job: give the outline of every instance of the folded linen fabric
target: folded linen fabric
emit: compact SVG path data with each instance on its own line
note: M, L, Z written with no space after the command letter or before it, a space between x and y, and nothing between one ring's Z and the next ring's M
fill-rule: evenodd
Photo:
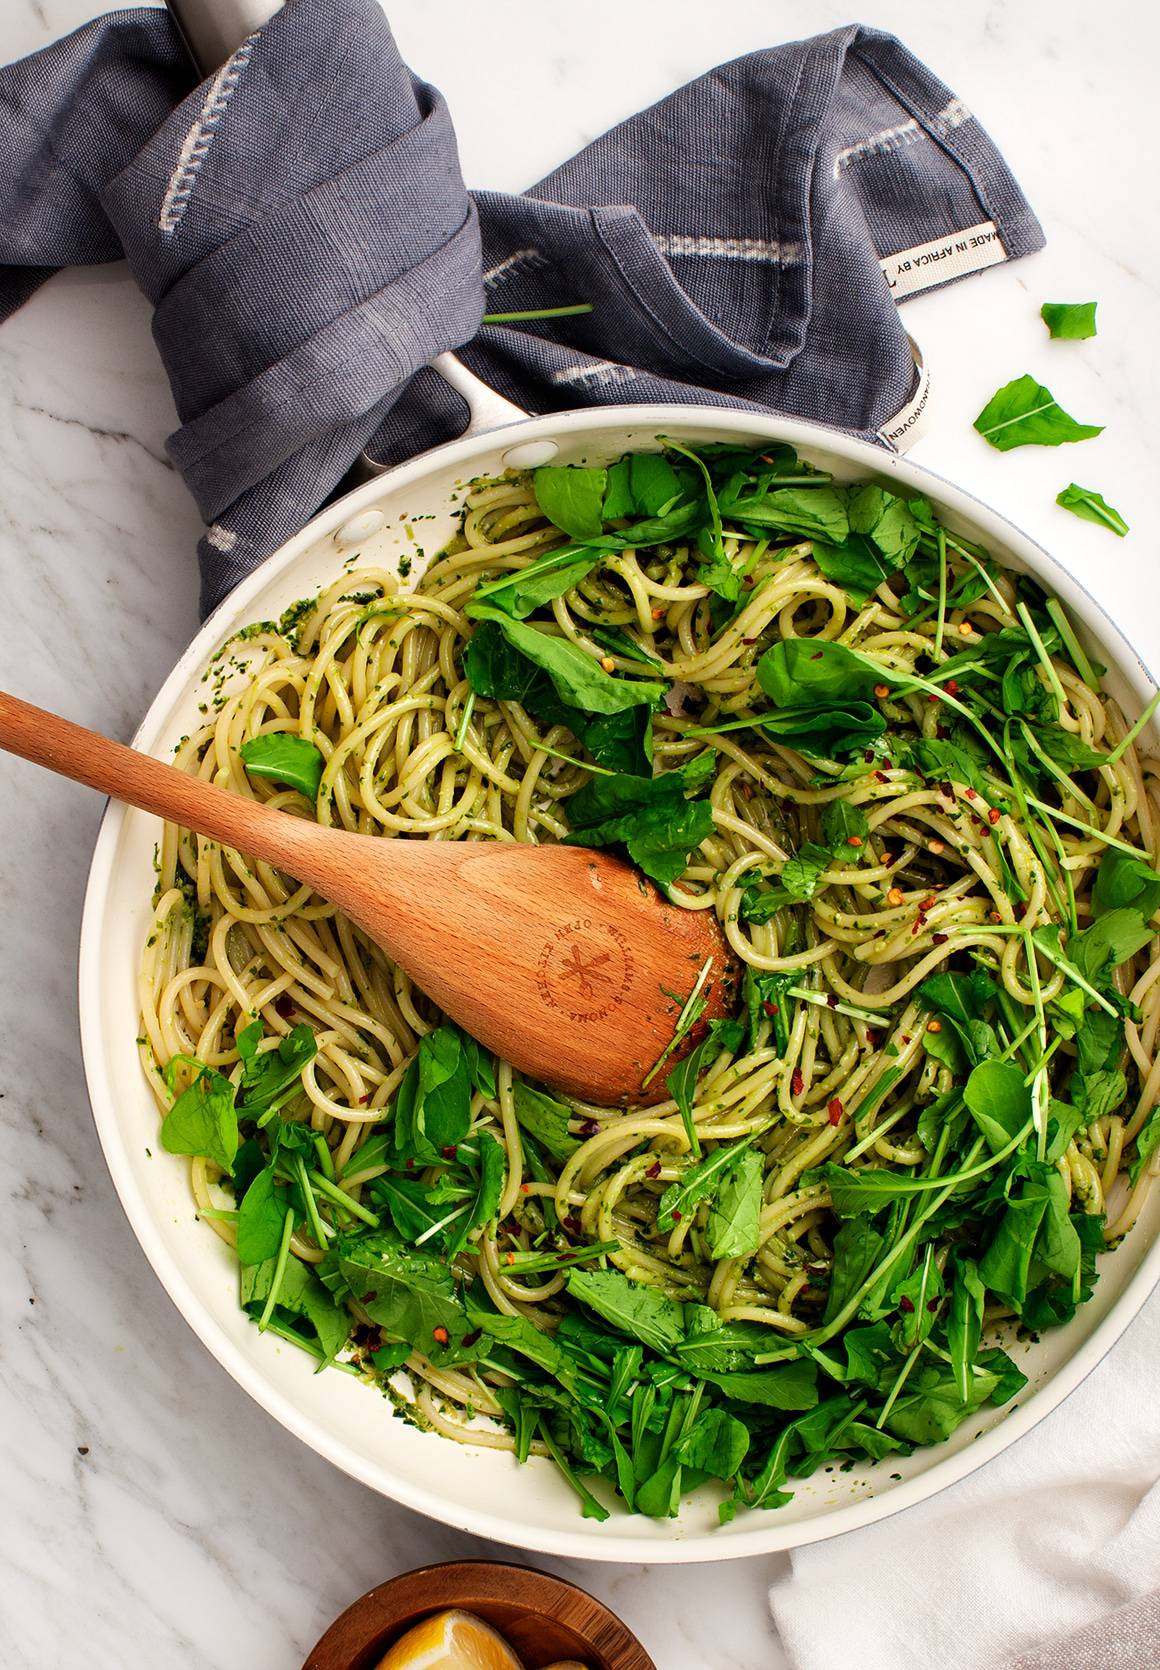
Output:
M449 113L440 95L405 68L376 0L291 0L208 81L195 88L167 13L141 9L114 12L0 73L0 318L20 304L54 267L125 257L155 309L154 330L182 423L168 445L209 527L199 546L205 610L324 503L364 448L389 463L460 431L463 399L426 366L440 350L464 347L467 364L521 406L540 411L624 401L688 401L805 416L895 445L904 444L925 395L896 301L1041 246L1043 234L1006 165L969 110L891 37L857 26L752 54L709 73L605 135L524 195L465 192ZM486 297L491 312L538 310L583 301L593 310L579 317L480 327Z

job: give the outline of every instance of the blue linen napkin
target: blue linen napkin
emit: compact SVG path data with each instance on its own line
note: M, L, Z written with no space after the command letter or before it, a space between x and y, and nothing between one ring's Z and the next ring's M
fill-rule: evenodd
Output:
M56 267L125 258L155 309L153 328L182 424L166 444L209 526L199 546L205 612L327 500L363 449L389 464L462 431L464 401L427 364L439 351L462 347L465 363L512 400L534 412L627 401L690 401L806 417L900 446L925 398L896 300L1043 246L1042 231L1002 158L966 107L890 36L856 26L747 56L704 76L603 136L524 195L465 191L446 103L403 64L377 0L290 0L217 74L196 88L167 13L143 9L116 11L0 72L0 319L17 308ZM591 302L592 313L569 319L479 327L491 313Z

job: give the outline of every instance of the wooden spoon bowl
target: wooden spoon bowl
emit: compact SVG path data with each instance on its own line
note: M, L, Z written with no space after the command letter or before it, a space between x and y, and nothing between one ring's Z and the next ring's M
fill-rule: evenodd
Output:
M385 1653L407 1630L429 1614L456 1607L476 1614L503 1634L528 1670L544 1670L563 1661L576 1661L587 1670L657 1670L653 1661L623 1623L605 1606L571 1583L537 1570L498 1562L474 1561L442 1564L406 1573L373 1589L351 1605L326 1632L305 1659L302 1670L374 1670Z
M706 1021L729 1013L736 1002L736 971L713 912L675 907L625 861L599 850L502 842L430 841L366 836L328 828L239 796L0 692L0 747L272 865L316 889L369 935L454 1020L518 1070L579 1099L602 1106L655 1101L665 1096L664 1075L698 1036L695 1030L652 1079L649 1072L670 1042L683 1002L699 987Z

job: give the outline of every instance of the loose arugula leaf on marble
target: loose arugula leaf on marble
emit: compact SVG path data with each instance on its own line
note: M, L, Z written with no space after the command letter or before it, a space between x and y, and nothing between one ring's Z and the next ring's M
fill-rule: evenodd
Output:
M322 753L315 744L304 738L288 732L268 732L242 743L238 752L249 775L272 780L296 789L312 802L316 799L325 763Z
M1096 319L1097 303L1091 302L1068 304L1047 302L1042 305L1040 312L1052 338L1059 340L1084 340L1097 336Z
M1119 537L1125 537L1131 529L1121 513L1108 504L1097 491L1071 483L1057 495L1056 503L1081 518L1107 528Z
M1103 427L1079 422L1061 408L1048 389L1026 374L999 389L976 418L973 426L993 447L1005 451L1028 444L1051 446L1093 438L1103 432Z

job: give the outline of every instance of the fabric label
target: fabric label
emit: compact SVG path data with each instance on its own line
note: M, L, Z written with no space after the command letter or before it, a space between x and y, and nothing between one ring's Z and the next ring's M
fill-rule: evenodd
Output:
M1005 261L1008 256L992 220L882 258L880 263L893 298L897 301L928 288Z
M904 452L918 439L925 428L930 394L930 374L917 343L909 337L917 374L914 392L904 406L878 433L878 438L895 451Z

